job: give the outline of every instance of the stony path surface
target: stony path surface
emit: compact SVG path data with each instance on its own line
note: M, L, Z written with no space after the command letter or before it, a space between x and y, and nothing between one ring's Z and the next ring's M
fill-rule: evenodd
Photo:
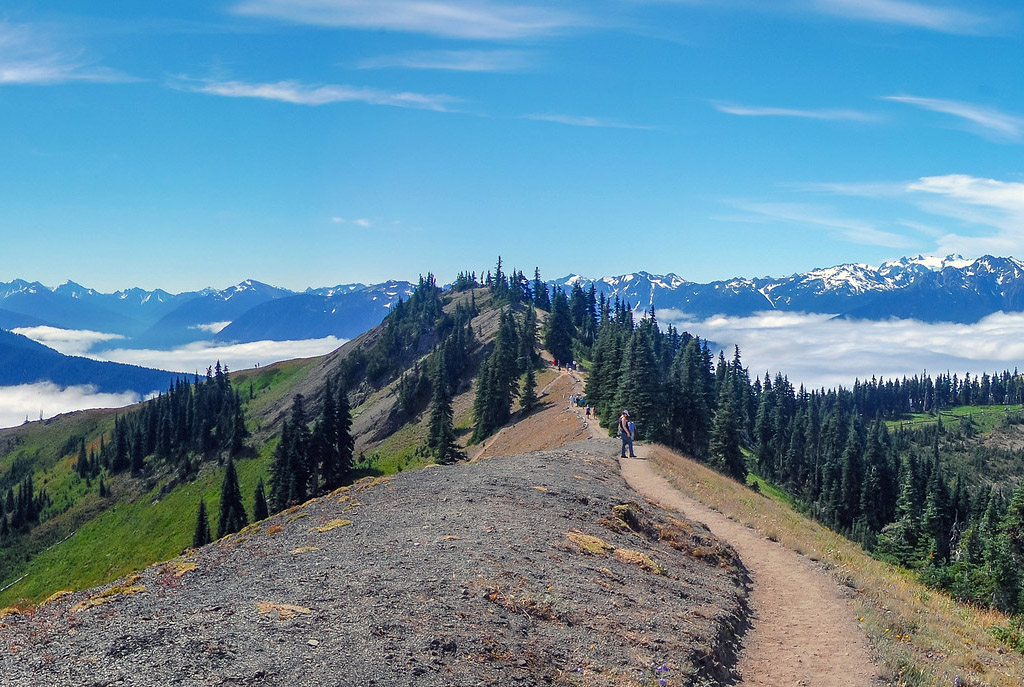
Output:
M637 445L638 459L619 459L622 475L630 486L647 499L706 525L714 535L731 545L737 552L750 574L752 585L748 602L753 618L745 638L737 670L744 686L755 687L805 686L810 687L863 687L880 683L865 635L860 629L852 603L835 581L802 556L682 494L644 460L644 446ZM592 439L607 442L611 451L618 451L619 441L609 438L594 421L587 428ZM564 381L576 394L583 390L582 380L572 377ZM580 413L581 424L587 419Z
M764 538L756 532L682 495L642 459L620 459L623 476L635 490L661 505L707 525L713 534L733 546L751 575L752 587L748 602L753 613L752 627L748 631L738 668L743 684L752 687L776 687L794 685L814 687L866 687L876 679L866 639L859 628L852 605L832 579L812 566L808 560Z

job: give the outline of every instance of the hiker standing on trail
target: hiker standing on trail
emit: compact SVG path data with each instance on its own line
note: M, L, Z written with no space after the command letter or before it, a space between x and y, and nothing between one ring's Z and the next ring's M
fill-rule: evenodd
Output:
M630 426L635 426L630 420L628 410L623 409L619 419L618 426L622 443L620 454L620 458L625 458L627 444L629 448L629 458L636 458L633 447L633 434Z

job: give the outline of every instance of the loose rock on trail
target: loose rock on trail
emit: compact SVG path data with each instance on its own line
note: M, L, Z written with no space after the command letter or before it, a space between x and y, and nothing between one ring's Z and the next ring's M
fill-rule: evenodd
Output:
M858 626L856 612L845 590L809 560L679 492L643 458L650 447L637 447L639 459L619 459L622 473L629 485L645 498L707 526L713 534L733 547L750 575L751 587L748 602L752 618L744 639L737 670L741 678L740 684L752 687L806 686L813 687L861 687L881 683L871 659L867 638ZM609 455L618 455L620 440L611 438L593 422L587 428L593 441L607 443ZM565 382L576 394L581 392L581 381L570 377Z

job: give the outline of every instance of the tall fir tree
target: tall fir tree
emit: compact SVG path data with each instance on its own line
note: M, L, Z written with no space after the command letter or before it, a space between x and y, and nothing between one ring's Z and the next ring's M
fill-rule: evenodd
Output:
M536 375L533 367L529 367L523 377L520 399L520 406L524 412L528 413L538 406L539 402L536 388L537 384L536 379Z
M709 464L717 470L742 482L746 477L746 465L741 450L739 420L736 416L735 409L734 388L732 384L722 384L710 438L709 453Z
M235 465L233 459L229 457L221 487L217 537L221 538L229 534L237 532L243 528L248 522L241 495Z
M266 519L269 515L269 511L264 482L261 477L254 491L253 504L253 521L256 522Z
M555 360L562 364L572 361L572 343L574 332L571 313L568 302L562 289L556 288L552 298L551 311L546 323L544 335L544 344Z
M457 443L454 430L452 400L448 382L444 355L440 355L433 381L433 388L428 426L428 446L432 452L437 463L443 465L451 464L465 457Z
M192 545L193 548L198 548L207 544L212 541L209 523L205 502L202 498L199 504L193 538Z

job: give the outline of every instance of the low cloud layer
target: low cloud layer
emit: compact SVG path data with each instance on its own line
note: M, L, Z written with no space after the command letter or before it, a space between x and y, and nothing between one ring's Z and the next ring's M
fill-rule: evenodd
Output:
M324 355L343 345L347 340L332 336L326 338L291 341L262 341L247 343L221 345L206 341L193 343L169 350L145 349L112 349L89 355L93 359L126 363L168 370L189 372L196 371L203 372L218 361L234 370L263 366L278 361Z
M777 312L766 312L747 317L715 317L697 321L676 310L658 311L659 320L713 341L730 352L734 343L740 346L742 359L753 375L784 373L795 384L815 388L853 385L854 379L889 378L946 372L980 374L1024 367L1024 314L995 313L974 324L928 323L912 320L875 321L836 319L830 315ZM328 338L299 341L266 341L228 345L199 342L171 350L117 349L89 355L94 358L201 374L218 360L234 371L283 360L324 355L344 344L344 339ZM0 388L0 425L18 425L28 418L34 420L77 409L122 406L141 400L134 394L99 394L89 387L74 387L62 390L50 383ZM50 345L61 339L66 347L74 347L97 333L77 332L57 333L33 328L35 336L48 336Z
M50 382L40 382L34 384L0 387L0 427L10 427L19 425L28 420L47 419L59 414L83 409L121 407L140 401L141 397L133 392L117 393L98 393L95 386L76 386L61 388Z
M36 326L11 329L13 333L19 334L58 351L66 355L83 356L89 352L93 346L99 343L124 339L121 335L107 333L88 330L70 330L47 326Z
M34 327L17 330L22 334L66 354L82 355L98 360L126 363L168 370L203 373L219 361L233 370L267 365L277 361L318 356L331 352L344 344L346 340L333 337L294 341L263 341L243 344L217 345L211 342L199 342L169 350L139 349L116 349L93 353L88 352L94 344L121 338L115 335L79 330L65 330L48 327ZM62 389L49 381L25 385L0 387L0 427L18 426L27 420L45 419L61 413L94 408L121 407L139 402L142 398L134 392L114 393L99 393L93 386L75 386Z
M929 324L914 320L875 321L836 319L829 315L777 312L767 312L748 317L716 317L705 320L692 320L682 312L665 310L658 313L659 319L730 349L735 344L739 345L744 363L754 375L781 372L797 385L804 384L809 388L849 386L857 379L908 377L926 372L932 376L941 372L981 374L1024 366L1024 314L995 313L971 325L944 323Z

